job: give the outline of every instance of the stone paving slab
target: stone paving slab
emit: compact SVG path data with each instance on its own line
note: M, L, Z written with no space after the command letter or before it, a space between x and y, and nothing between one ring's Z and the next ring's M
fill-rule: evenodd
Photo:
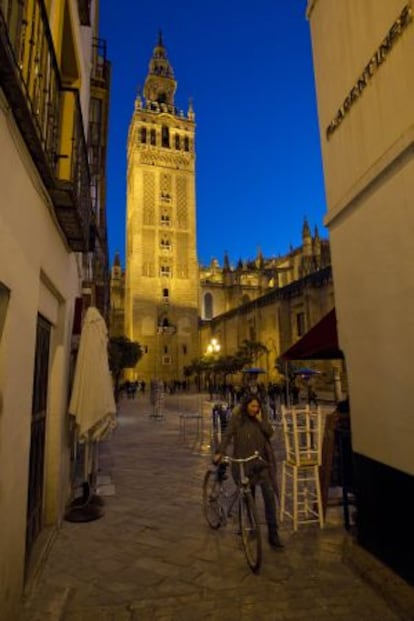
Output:
M112 437L101 446L99 463L102 476L110 477L116 494L104 498L103 518L87 523L65 522L59 532L38 579L29 592L20 621L188 621L208 620L245 621L396 621L400 618L384 599L342 560L344 538L349 537L344 530L340 510L328 510L328 522L322 531L315 524L304 527L294 534L286 522L280 530L286 550L276 552L268 548L265 539L261 575L253 575L246 564L240 542L231 525L213 532L205 522L201 508L201 488L204 472L210 463L209 430L211 404L202 402L198 396L168 396L164 402L164 418L158 421L150 418L151 408L145 395L121 403L117 428ZM192 429L188 429L185 444L179 432L179 413L193 411L204 410L203 437L191 438ZM259 507L265 535L265 527L259 494Z

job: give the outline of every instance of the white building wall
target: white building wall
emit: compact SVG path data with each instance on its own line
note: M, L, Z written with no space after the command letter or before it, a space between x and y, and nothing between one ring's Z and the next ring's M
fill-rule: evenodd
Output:
M23 582L32 397L37 314L42 313L52 324L46 441L45 490L44 516L46 524L54 523L62 512L68 490L68 444L66 440L69 360L74 298L80 293L79 276L75 255L68 250L55 222L40 181L0 91L0 188L0 280L10 291L10 299L0 346L0 522L0 620L4 621L14 619L16 602L21 594Z
M414 261L413 163L414 125L414 24L412 20L403 26L379 64L372 60L385 38L398 29L397 20L408 4L404 1L350 0L340 3L329 0L309 2L320 131L328 208L326 223L329 227L340 343L346 357L351 399L353 448L360 454L414 475L414 419L409 413L412 400L411 377L412 344L414 340L414 321L411 309L414 299L412 268ZM370 75L358 98L349 105L341 122L328 138L327 129L368 65Z

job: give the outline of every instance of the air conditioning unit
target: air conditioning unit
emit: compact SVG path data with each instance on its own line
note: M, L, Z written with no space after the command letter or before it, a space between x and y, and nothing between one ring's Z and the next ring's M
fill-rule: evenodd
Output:
M172 363L171 356L169 355L163 355L162 360L162 364L165 365L170 365Z

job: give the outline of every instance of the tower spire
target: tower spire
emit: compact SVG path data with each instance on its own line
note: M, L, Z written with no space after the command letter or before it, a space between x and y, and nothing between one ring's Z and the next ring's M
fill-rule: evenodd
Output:
M163 40L162 31L159 30L158 35L157 44L154 48L149 64L148 73L145 81L143 93L147 103L155 102L160 105L165 104L169 112L173 112L174 104L174 95L176 90L177 84L174 77L174 71L168 59L166 50Z

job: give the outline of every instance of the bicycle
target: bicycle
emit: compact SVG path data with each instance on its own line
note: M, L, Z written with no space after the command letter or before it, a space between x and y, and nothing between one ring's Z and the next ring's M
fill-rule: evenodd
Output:
M244 459L239 459L224 455L219 465L214 469L208 469L204 476L203 487L203 509L204 515L210 527L216 529L227 524L228 518L233 515L233 509L237 506L240 532L246 560L251 570L255 573L259 572L262 560L262 545L260 529L255 501L253 497L249 479L245 473L245 464L256 459L263 460L257 451L252 455ZM225 480L221 465L235 463L239 466L239 482L235 490L230 495Z

